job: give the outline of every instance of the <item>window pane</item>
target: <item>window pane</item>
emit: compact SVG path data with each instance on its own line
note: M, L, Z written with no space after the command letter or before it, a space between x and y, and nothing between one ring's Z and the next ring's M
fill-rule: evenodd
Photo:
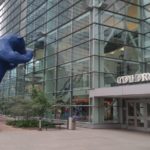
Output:
M134 116L134 103L130 102L128 104L128 116Z

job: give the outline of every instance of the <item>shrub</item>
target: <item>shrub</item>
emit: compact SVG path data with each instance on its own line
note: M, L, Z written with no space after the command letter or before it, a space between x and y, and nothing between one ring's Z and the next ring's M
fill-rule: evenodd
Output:
M5 123L8 125L15 126L13 127L26 128L32 128L40 126L39 125L39 124L38 120L9 120ZM55 126L55 125L47 121L42 121L42 127L49 128L54 128Z

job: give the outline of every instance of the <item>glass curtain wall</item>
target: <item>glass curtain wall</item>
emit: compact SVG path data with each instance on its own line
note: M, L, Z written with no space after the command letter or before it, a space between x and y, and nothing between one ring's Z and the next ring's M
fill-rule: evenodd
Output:
M102 6L103 8L98 11L99 16L98 21L100 22L94 25L97 26L98 30L97 43L99 43L99 47L98 50L97 55L99 62L99 72L97 72L97 73L99 77L99 81L102 82L104 81L104 84L99 83L99 87L105 86L107 87L114 86L116 83L116 78L119 76L125 75L129 75L143 72L144 70L144 38L141 17L142 19L143 11L141 6L141 2L139 0L125 1L118 1L114 0L110 1L109 0L105 0Z
M54 118L66 119L70 116L74 115L78 116L78 119L84 121L88 121L89 115L88 90L90 87L89 83L90 77L90 52L90 14L87 8L88 4L86 0L80 1L82 0L75 0L77 1L69 0L63 0L55 4L51 2L53 1L48 1L47 8L48 9L47 16L47 32L45 60L46 69L45 72L45 91L49 98L51 100L55 102L56 108L54 112Z
M25 65L19 66L17 69L7 73L0 86L0 93L1 97L8 97L20 95L29 96L31 93L33 86L44 91L50 101L54 103L56 107L53 113L55 118L66 119L71 115L76 115L80 121L89 121L90 117L89 106L90 108L88 91L92 88L115 86L117 76L127 75L149 71L150 62L149 55L150 48L149 43L149 24L150 17L149 13L150 3L148 0L139 1L141 0L104 0L106 1L98 0L28 0L24 1L20 0L6 0L0 7L0 18L1 24L0 31L0 35L3 35L7 33L17 33L22 35L25 39L28 47L34 50L34 57L30 62ZM106 101L106 107L110 107L109 106ZM105 118L109 118L108 114Z
M146 71L149 72L150 70L149 68L150 64L150 46L149 42L150 38L150 2L146 0L144 0L143 3L143 18L144 20L143 25L143 29L145 38L144 41L145 51L144 55L146 67Z

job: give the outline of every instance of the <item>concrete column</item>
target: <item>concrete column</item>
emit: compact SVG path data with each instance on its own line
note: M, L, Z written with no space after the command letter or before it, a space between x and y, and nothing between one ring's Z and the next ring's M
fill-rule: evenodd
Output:
M103 123L104 121L104 100L99 98L93 98L92 101L92 107L93 105L92 114L92 123L95 124Z
M91 59L91 63L92 79L92 88L98 88L99 86L99 74L98 76L99 68L99 56L98 58L99 52L99 41L96 39L99 39L99 26L97 24L93 24L91 27L91 35L92 41L91 46L92 44L91 51L91 55L92 55ZM97 8L93 8L91 19L91 20L93 23L97 23L99 22L98 13L99 12ZM95 5L94 2L93 5Z
M105 115L104 108L104 100L105 99L101 98L99 100L99 123L104 123L104 113Z
M91 16L91 21L93 24L91 27L91 36L90 36L93 40L92 39L91 53L92 57L91 58L91 63L92 79L92 83L91 87L93 88L97 88L105 86L104 85L104 59L99 57L101 55L103 55L104 51L104 45L100 43L100 40L101 36L105 36L104 35L101 29L100 25L97 24L100 23L100 9L97 8L97 7L100 2L100 0L93 0L93 8ZM95 124L103 123L104 119L104 104L103 99L96 98L92 98L92 123ZM100 73L101 72L103 73Z

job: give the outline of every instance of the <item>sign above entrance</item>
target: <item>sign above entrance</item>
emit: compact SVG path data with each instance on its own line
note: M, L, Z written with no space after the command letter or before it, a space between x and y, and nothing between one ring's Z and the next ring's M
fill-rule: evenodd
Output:
M122 76L117 78L117 83L120 84L135 83L141 82L150 81L150 73L141 73L143 74L138 74L132 75Z

